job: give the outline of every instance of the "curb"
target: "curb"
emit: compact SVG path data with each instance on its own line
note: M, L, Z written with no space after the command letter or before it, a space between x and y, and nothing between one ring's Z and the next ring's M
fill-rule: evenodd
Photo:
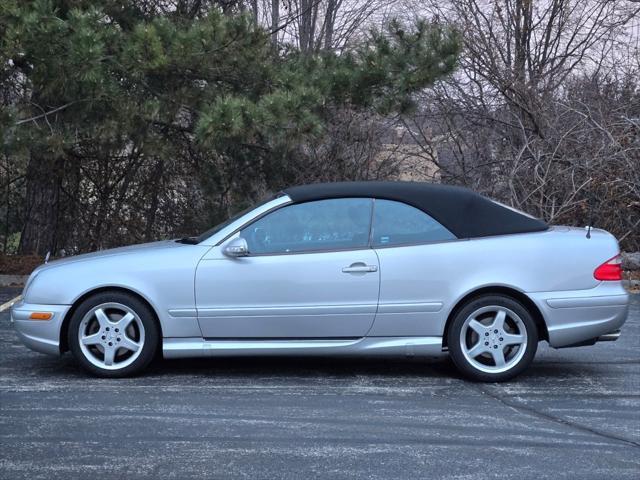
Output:
M20 295L16 297L1 305L0 306L0 313L1 313L8 310L16 303L22 299L22 295Z
M0 275L0 287L17 286L23 286L28 279L28 275Z

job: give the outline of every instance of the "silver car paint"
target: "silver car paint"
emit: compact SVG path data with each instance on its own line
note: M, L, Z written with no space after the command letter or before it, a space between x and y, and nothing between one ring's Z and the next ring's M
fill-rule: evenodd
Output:
M23 300L13 306L11 313L11 320L20 339L26 346L36 351L48 354L56 355L60 353L59 340L60 332L62 323L71 306L69 305L45 305L25 304ZM29 316L33 311L50 312L54 315L47 321L38 321L30 320Z
M333 337L364 337L372 326L376 312L380 282L377 254L371 249L325 253L253 256L231 259L220 255L221 247L214 247L201 260L196 273L196 305L203 337L221 338L266 337L276 338L297 337L326 338ZM375 267L375 271L364 273L348 273L341 270L358 264Z
M460 300L470 293L481 288L499 286L512 288L522 293L545 292L562 292L565 297L583 296L601 283L592 276L597 266L617 254L618 248L615 238L603 231L592 231L592 239L587 239L583 230L560 227L541 232L464 240L417 246L376 249L380 260L381 284L378 315L370 335L377 336L401 335L414 336L442 335L445 323L451 311ZM617 283L616 293L626 303L626 293L618 281L605 283ZM407 311L407 305L414 307L414 311ZM599 295L594 291L586 295Z
M195 309L194 280L195 267L200 259L212 247L199 245L187 245L168 240L63 259L38 267L33 274L34 278L25 289L24 300L25 304L46 305L56 304L72 305L86 294L100 288L126 288L142 296L155 309L165 337L179 337L201 335ZM13 309L24 309L19 303Z
M196 246L167 241L134 246L77 256L43 265L30 276L22 301L13 306L12 319L23 342L32 349L48 353L59 353L62 324L72 305L97 288L128 288L143 297L158 315L164 337L163 348L166 357L286 353L338 353L343 354L376 353L439 354L445 325L451 311L466 295L485 287L509 287L529 297L539 309L548 328L550 345L560 347L587 340L619 328L626 319L629 299L620 282L598 282L593 276L593 269L619 252L615 237L595 228L588 240L584 230L558 226L544 232L511 235L410 246L334 252L229 258L221 252L240 227L271 210L291 202L285 195L255 209ZM379 267L375 272L354 274L341 271L357 262ZM32 311L48 311L54 314L50 321L27 320Z

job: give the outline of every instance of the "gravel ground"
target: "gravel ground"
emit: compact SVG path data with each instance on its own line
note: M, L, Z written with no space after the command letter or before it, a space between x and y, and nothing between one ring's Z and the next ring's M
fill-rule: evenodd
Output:
M433 363L401 359L356 359L261 358L156 361L147 375L135 379L103 380L88 377L77 368L69 354L55 359L23 348L10 326L8 312L0 314L0 479L193 478L503 478L578 478L583 479L640 478L640 296L634 295L630 317L619 341L575 349L553 350L542 344L531 370L508 384L484 385L460 380L448 360ZM20 290L0 289L0 304L15 296Z

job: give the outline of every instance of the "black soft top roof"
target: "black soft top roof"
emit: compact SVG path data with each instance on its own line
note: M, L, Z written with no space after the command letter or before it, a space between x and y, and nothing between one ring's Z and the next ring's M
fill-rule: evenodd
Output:
M494 202L466 188L419 182L367 181L365 182L345 182L313 184L292 187L282 191L296 203L323 199L353 197L367 197L404 202L425 212L442 224L458 238L469 238L518 233L542 231L548 229L548 224L538 219L532 218Z

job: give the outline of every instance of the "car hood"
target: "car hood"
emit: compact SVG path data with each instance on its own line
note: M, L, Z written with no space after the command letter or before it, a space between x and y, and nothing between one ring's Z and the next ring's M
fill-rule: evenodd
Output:
M34 273L45 269L52 268L78 262L89 261L105 257L125 255L135 253L144 250L175 248L184 247L187 245L171 240L159 241L127 246L104 250L57 259L41 265L34 270Z

